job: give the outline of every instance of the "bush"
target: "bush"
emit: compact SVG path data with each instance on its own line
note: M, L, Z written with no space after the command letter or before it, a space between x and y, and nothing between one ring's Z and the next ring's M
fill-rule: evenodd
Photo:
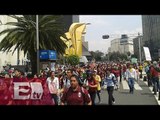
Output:
M66 60L67 58L67 63L71 65L78 65L79 63L80 58L79 57L78 55L69 55L71 56L67 56Z

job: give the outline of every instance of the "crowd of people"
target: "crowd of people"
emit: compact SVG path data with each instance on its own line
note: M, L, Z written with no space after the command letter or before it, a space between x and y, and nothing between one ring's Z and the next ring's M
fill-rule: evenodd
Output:
M160 69L158 69L158 63L153 62L153 65L150 63L144 65L140 64L135 64L120 62L112 62L108 63L93 63L85 65L80 67L76 66L60 66L55 69L55 71L51 71L50 69L42 70L39 75L37 73L33 76L26 76L25 73L20 70L16 69L13 71L7 73L3 76L0 77L0 105L95 105L96 96L99 101L98 101L97 105L101 103L101 90L108 90L108 104L111 105L115 103L115 99L113 94L114 90L120 89L120 84L123 80L127 80L130 90L129 92L132 94L134 93L134 81L142 77L143 66L147 75L148 84L149 86L153 85L154 90L155 94L159 91L159 75ZM43 90L43 94L41 99L24 99L20 100L14 98L14 86L16 82L39 82L42 86Z

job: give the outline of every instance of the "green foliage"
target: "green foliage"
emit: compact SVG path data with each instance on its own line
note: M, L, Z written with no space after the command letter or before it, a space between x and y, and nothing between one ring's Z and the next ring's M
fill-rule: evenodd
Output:
M132 57L130 58L138 58L138 56L134 54L130 56Z
M101 61L102 59L102 55L103 57L104 53L98 50L94 52L95 51L92 51L90 52L93 60L94 59L97 61Z
M79 57L78 55L71 55L66 57L67 61L68 64L73 65L78 65L79 63L80 58Z
M10 15L8 16L16 20L16 22L10 22L3 24L5 25L9 25L10 27L11 28L7 28L0 32L0 36L3 35L5 35L1 42L0 43L0 51L9 52L12 47L13 49L12 53L13 53L18 49L24 51L24 55L28 53L29 58L31 61L32 68L32 72L33 74L37 72L36 69L36 62L37 50L36 43L37 45L36 32L36 16L34 15L24 15L22 16ZM44 49L57 50L55 51L59 54L63 54L64 53L66 48L66 44L60 39L60 36L64 35L64 27L62 23L62 16L54 15L39 15L39 45L40 49Z
M127 55L126 54L122 54L119 52L111 52L113 53L109 53L109 57L110 61L116 61L127 60Z
M9 16L17 20L16 22L9 22L4 25L6 25L13 26L10 28L8 28L0 32L0 36L1 35L7 34L5 36L2 40L0 44L0 50L7 52L15 45L13 52L14 53L16 49L18 49L23 50L25 54L30 50L31 50L34 52L36 52L36 20L35 15L24 15L23 17L19 17L15 15L11 15ZM39 34L40 40L39 38L40 49L52 49L57 50L58 53L63 54L65 50L66 45L65 44L59 37L64 34L63 28L61 23L59 22L61 18L60 16L50 15L40 15L39 18Z

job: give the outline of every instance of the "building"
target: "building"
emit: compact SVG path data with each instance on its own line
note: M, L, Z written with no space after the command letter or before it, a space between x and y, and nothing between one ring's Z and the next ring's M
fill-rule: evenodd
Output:
M122 52L122 53L127 54L129 52L132 54L134 54L133 44L133 40L130 36L129 38L127 34L123 34L122 36L121 34L120 43L121 48L120 48Z
M120 38L115 38L117 39L113 39L111 42L110 52L118 52L119 50L120 54L122 52L120 48Z
M71 24L75 22L79 22L79 16L77 15L64 15L63 18L64 25L65 31L66 33L68 31L70 26L71 26Z
M83 41L82 44L82 54L84 57L85 55L89 62L90 61L92 60L90 52L88 50L88 41Z
M149 47L152 59L158 59L158 57L160 57L158 53L158 51L160 48L160 33L159 35L160 31L160 15L142 15L142 19L143 35L143 42L144 46Z
M111 47L108 48L108 53L111 53Z
M129 37L126 35L121 35L121 38L117 38L112 40L111 43L110 52L119 52L125 54L127 54L129 52L132 54L134 54L133 47L133 39Z
M15 65L19 65L17 64L22 65L25 63L26 59L26 58L23 53L23 51L20 51L19 54L16 50L13 55L12 52L12 51L14 47L9 51L11 52L5 53L7 52L0 51L0 70L2 70L4 65L5 66L8 64ZM3 24L8 22L12 22L16 21L12 18L4 15L0 15L0 20L2 24L3 22ZM1 23L0 27L0 31L5 30L3 29L11 28L11 26L2 25ZM2 40L4 36L0 36L0 41Z

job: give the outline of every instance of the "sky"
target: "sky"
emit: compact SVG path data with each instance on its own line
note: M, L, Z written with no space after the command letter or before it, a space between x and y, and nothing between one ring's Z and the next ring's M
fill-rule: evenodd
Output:
M129 35L133 34L138 35L138 32L142 33L142 26L141 15L80 15L80 22L85 23L91 23L91 24L86 26L85 42L86 41L90 42L89 43L89 51L94 51L99 50L106 53L108 49L110 46L110 41L116 38L122 34L129 34ZM108 39L102 39L103 34L104 35L110 35L110 38Z

